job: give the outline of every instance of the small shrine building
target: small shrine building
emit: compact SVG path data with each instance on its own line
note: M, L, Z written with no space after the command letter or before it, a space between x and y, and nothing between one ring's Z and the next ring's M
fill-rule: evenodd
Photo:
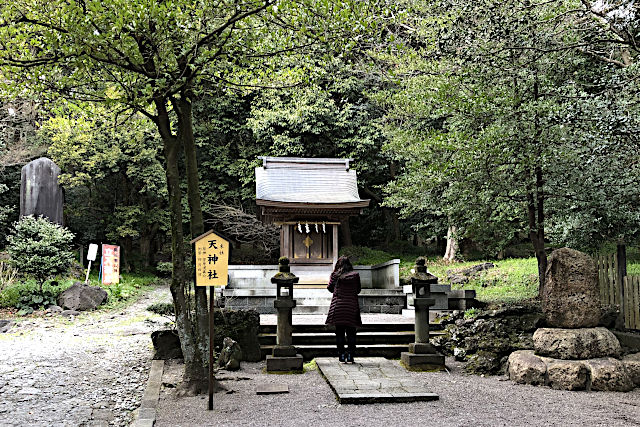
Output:
M353 159L319 158L271 157L260 157L263 163L261 167L256 167L256 202L261 220L266 223L272 223L280 226L280 255L288 257L292 265L306 265L329 266L334 265L338 257L339 226L347 221L349 217L359 215L371 200L359 198L356 171L349 168Z

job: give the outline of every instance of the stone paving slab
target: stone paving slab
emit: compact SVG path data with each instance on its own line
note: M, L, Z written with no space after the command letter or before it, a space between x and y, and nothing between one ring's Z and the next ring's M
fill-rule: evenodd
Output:
M408 372L395 361L374 357L356 359L356 364L342 364L335 358L315 358L317 366L337 396L340 403L345 404L349 403L355 404L391 402L409 402L438 400L440 396L425 389L424 385L412 378Z

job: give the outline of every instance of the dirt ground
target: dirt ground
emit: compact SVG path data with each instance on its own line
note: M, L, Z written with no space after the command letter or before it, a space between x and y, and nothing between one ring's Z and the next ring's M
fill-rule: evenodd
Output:
M174 385L179 381L182 366L174 363L166 363L157 415L156 426L319 426L547 426L551 425L628 426L640 426L640 388L628 393L606 392L574 392L553 390L549 388L515 384L503 377L482 377L466 375L461 370L461 366L452 360L446 360L450 372L430 373L411 373L424 384L426 391L439 394L440 400L433 402L357 405L341 405L324 379L316 369L303 374L279 375L263 373L264 363L244 363L238 372L220 372L217 377L228 390L214 395L214 411L207 411L207 396L176 398ZM256 387L263 384L287 384L290 390L288 394L268 395L256 395Z

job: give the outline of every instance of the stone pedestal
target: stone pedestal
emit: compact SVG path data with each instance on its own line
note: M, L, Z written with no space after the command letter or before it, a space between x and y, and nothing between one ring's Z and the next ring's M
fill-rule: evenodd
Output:
M429 308L435 304L435 299L430 298L430 289L431 285L437 283L438 279L427 272L425 259L421 257L416 260L415 272L411 278L411 282L414 296L413 303L415 310L415 342L409 345L409 352L401 352L401 362L407 370L418 371L424 371L443 370L445 366L445 360L443 355L437 352L433 346L429 343Z
M520 350L512 353L508 360L508 372L510 379L518 383L549 386L555 389L566 390L611 391L627 392L640 385L640 377L636 375L640 353L632 354L622 357L622 348L616 336L605 328L592 326L597 325L601 316L596 265L588 255L568 248L562 248L551 253L546 273L546 283L542 299L542 308L550 328L540 328L533 335L534 350Z
M276 344L271 355L266 355L267 367L267 372L279 372L290 371L303 372L303 359L301 355L297 354L297 350L292 344L292 311L296 306L296 302L293 298L293 286L300 279L290 272L288 259L283 257L279 262L279 272L270 280L277 285L277 296L274 302L274 306L277 311L277 321ZM282 291L284 288L288 291L285 296Z

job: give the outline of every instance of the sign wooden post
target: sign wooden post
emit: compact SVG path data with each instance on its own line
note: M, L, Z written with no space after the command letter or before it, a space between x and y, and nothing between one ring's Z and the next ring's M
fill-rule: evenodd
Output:
M90 244L87 256L87 260L89 261L86 275L85 284L89 285L88 284L89 280L89 275L91 267L91 263L96 260L98 245L96 244Z
M229 241L212 231L206 233L192 240L190 243L194 244L195 266L195 286L205 286L210 287L209 298L210 303L209 312L209 396L208 409L213 411L213 385L214 381L213 368L214 340L214 287L219 286L226 286L228 282L228 263L231 249Z

